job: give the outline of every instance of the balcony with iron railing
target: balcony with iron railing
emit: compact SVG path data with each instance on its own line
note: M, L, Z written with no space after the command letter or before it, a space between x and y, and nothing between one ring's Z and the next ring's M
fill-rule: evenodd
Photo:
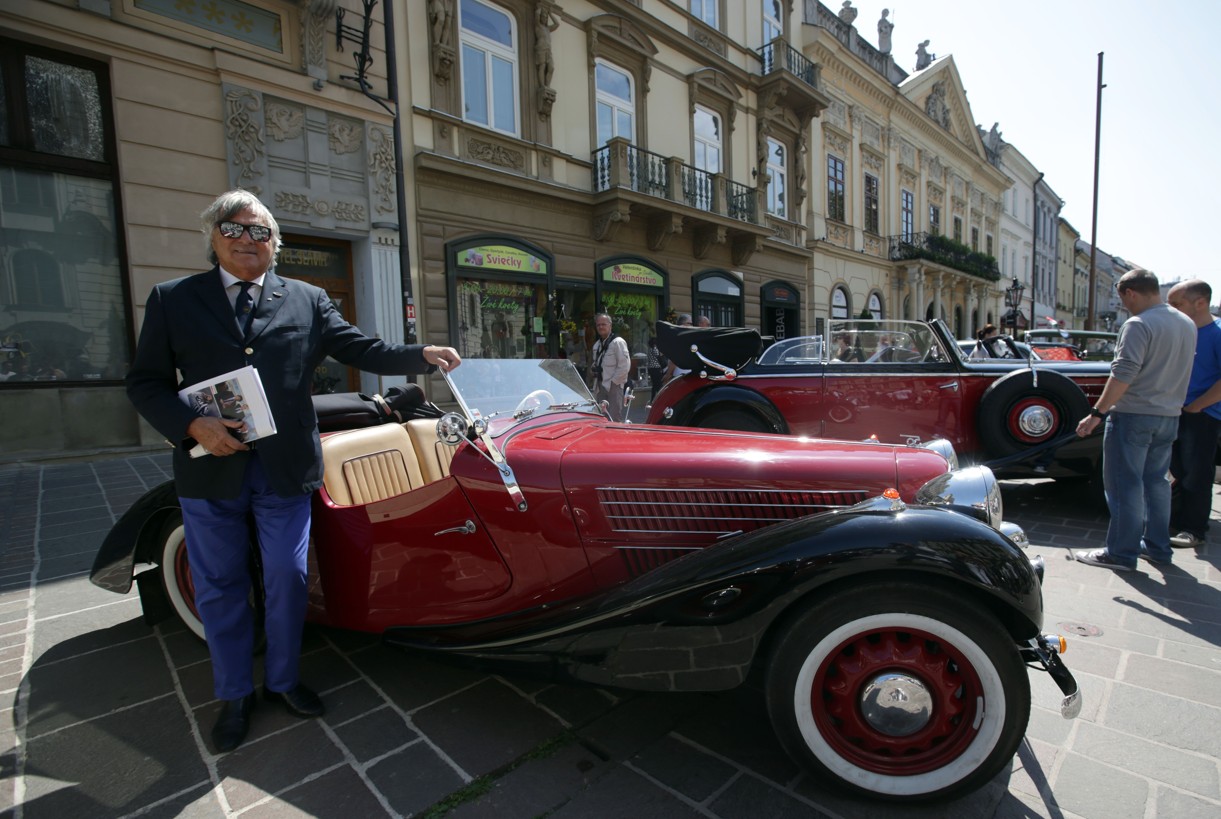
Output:
M922 232L888 237L889 247L889 259L893 261L916 260L926 260L989 281L999 281L1000 274L995 257L979 252L940 234Z
M817 116L829 103L829 99L820 90L820 67L794 48L783 38L778 37L757 50L761 65L760 72L763 78L759 90L760 99L773 95L777 102L793 110L803 122L810 117Z
M648 225L650 247L655 250L661 250L675 234L690 232L697 258L707 253L711 246L729 241L736 263L742 264L773 231L761 222L761 190L687 164L679 158L661 156L617 137L593 152L593 191L595 195L594 236L600 240L608 240L618 226L639 213Z

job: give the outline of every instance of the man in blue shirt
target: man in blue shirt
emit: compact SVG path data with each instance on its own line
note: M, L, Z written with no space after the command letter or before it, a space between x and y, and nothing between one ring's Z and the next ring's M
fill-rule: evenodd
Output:
M1177 532L1171 539L1171 545L1180 548L1192 548L1202 545L1210 518L1215 472L1215 456L1218 434L1221 429L1221 327L1210 312L1211 286L1199 279L1179 283L1170 289L1167 299L1170 305L1191 318L1197 328L1197 340L1186 400L1179 420L1178 435L1174 445L1170 469L1174 482L1170 532Z

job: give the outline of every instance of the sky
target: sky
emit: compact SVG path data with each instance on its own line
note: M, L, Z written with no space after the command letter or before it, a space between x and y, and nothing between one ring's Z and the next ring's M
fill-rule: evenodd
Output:
M1061 213L1088 243L1093 232L1093 175L1099 51L1104 53L1097 239L1099 249L1154 271L1162 282L1199 277L1212 284L1215 304L1221 299L1221 249L1210 241L1215 228L1203 223L1221 214L1221 106L1217 105L1216 81L1221 72L1221 3L1214 0L1057 0L887 0L855 0L857 33L876 46L876 24L883 8L890 8L892 54L901 68L914 73L916 44L928 38L928 50L939 58L953 54L976 123L987 130L996 122L1005 140L1023 152L1065 203ZM827 7L839 11L841 0L822 0Z

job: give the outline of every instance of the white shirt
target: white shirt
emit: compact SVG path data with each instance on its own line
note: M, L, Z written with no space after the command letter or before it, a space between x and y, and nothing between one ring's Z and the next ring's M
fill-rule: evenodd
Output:
M236 310L236 300L241 291L239 286L244 280L238 278L221 267L219 270L228 300L232 309ZM252 286L248 290L255 306L259 302L266 272L251 282Z

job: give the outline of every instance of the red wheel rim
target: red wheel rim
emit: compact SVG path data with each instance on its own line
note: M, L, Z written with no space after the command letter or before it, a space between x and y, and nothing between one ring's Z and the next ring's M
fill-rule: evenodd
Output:
M895 776L923 774L947 766L960 756L977 736L983 691L979 675L963 654L942 639L919 630L891 628L865 632L844 642L825 658L814 679L811 694L812 711L818 731L834 752L856 766L876 774ZM880 732L865 719L860 708L861 693L871 680L886 672L897 672L916 678L924 685L932 699L931 715L926 725L908 736L897 737Z
M1060 425L1061 417L1055 405L1045 399L1037 397L1028 397L1014 404L1007 415L1007 427L1010 435L1014 438L1025 443L1038 443L1049 439ZM1040 435L1033 435L1028 433L1021 428L1020 421L1023 412L1032 408L1041 408L1051 415L1051 421L1047 432Z
M192 614L198 619L199 615L196 607L193 581L189 565L185 537L177 546L174 557L174 574L173 581L176 585L180 595Z

